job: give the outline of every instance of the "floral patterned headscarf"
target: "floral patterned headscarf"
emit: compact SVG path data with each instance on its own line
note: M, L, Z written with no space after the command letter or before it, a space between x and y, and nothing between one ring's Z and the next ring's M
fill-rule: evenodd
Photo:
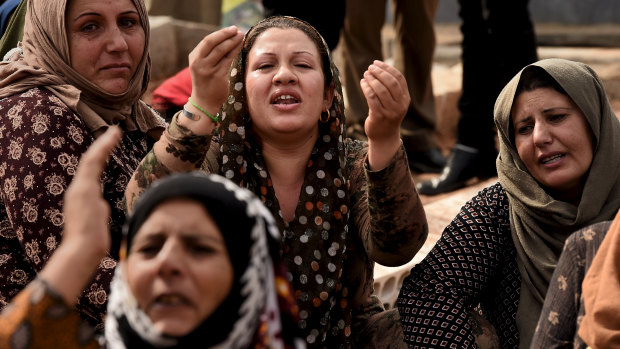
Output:
M311 344L323 343L329 336L342 344L350 334L351 315L349 290L342 280L342 273L350 228L349 185L349 174L346 167L344 106L338 70L331 60L327 46L317 31L307 23L292 17L270 17L251 28L245 36L242 51L233 63L230 75L230 95L221 112L222 121L219 130L221 156L219 160L221 174L234 182L255 192L276 218L277 225L283 233L283 260L289 271L288 277L293 286L300 311L299 327L306 333L306 341ZM262 33L270 28L293 29L301 30L316 44L321 57L326 89L334 87L334 98L327 114L316 116L319 127L319 137L308 160L301 192L293 221L285 222L281 215L280 208L258 140L251 130L252 124L246 99L245 80L247 61L252 45Z

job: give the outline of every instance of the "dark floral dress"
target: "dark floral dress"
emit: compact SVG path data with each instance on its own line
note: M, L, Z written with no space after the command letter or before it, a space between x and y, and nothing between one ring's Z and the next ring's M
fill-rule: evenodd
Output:
M2 199L0 206L0 308L4 307L10 300L34 278L60 243L64 219L62 214L63 194L73 177L80 157L94 139L80 118L50 92L44 89L34 88L22 93L0 100L0 195ZM95 326L102 325L107 303L109 286L116 262L121 235L121 227L124 221L124 190L133 172L150 148L145 134L139 131L125 132L119 147L114 150L102 178L102 190L111 207L110 229L112 236L112 255L102 260L92 282L82 294L77 306L83 317Z

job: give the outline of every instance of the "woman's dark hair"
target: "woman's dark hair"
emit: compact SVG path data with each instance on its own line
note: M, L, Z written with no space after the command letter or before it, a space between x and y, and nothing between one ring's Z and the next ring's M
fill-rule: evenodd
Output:
M295 17L285 16L272 16L258 23L247 32L241 52L243 62L245 62L247 71L247 61L248 55L256 40L262 33L271 28L288 29L297 29L301 31L314 42L318 50L321 60L322 69L325 81L325 89L329 87L332 81L332 73L330 65L329 51L327 45L317 30L308 23Z
M515 95L515 99L521 93L525 91L532 91L541 88L551 88L564 95L568 96L568 94L554 78L542 68L537 66L530 66L525 68L521 74Z

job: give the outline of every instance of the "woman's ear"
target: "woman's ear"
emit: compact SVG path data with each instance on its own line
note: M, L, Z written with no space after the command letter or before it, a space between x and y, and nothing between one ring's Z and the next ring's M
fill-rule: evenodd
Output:
M327 89L326 87L324 98L324 105L323 110L329 111L330 107L331 107L334 95L334 85L332 82Z

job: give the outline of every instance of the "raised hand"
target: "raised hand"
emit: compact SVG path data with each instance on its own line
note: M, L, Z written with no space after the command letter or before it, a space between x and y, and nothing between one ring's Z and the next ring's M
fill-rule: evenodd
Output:
M75 176L65 193L63 208L65 223L63 231L63 243L69 243L74 240L79 243L85 243L84 248L89 248L99 259L105 256L110 244L110 240L108 224L110 213L110 206L103 196L100 178L106 165L106 160L122 136L121 130L116 126L112 126L95 141L81 157Z
M363 92L366 98L369 108L369 113L365 123L365 131L368 137L369 147L369 163L372 170L380 170L389 164L400 146L400 126L408 109L411 100L408 91L407 84L403 75L395 68L383 62L375 60L369 67L360 83Z
M192 51L189 55L189 64L192 82L192 92L191 97L192 101L213 115L215 115L228 96L229 69L233 60L241 49L243 37L243 33L233 26L221 29L206 36ZM195 109L189 104L186 106L193 112L200 113L200 110ZM212 127L213 125L204 125Z

